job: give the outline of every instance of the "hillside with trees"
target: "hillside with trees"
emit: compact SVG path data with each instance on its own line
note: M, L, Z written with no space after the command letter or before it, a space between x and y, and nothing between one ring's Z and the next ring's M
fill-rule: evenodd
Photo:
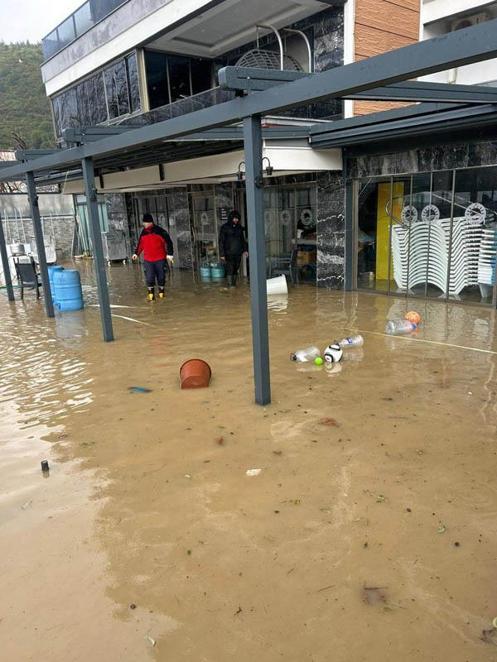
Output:
M0 149L16 149L24 145L29 148L54 147L54 139L50 103L46 97L40 71L42 59L41 45L28 43L10 44L0 43Z

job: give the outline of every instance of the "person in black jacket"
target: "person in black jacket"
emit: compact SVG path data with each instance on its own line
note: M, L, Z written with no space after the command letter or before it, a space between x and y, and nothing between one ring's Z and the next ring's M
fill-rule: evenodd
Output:
M234 210L230 213L228 221L221 227L219 238L219 248L221 260L225 263L227 278L229 287L235 287L240 266L242 255L247 253L247 243L245 237L244 230L240 223L241 219L239 211Z

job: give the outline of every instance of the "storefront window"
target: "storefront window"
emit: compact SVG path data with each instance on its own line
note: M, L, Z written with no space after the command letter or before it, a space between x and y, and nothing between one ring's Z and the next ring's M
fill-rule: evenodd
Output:
M273 187L267 186L264 191L266 249L269 276L291 266L294 276L300 280L316 280L316 224L317 194L315 185L298 187L292 186Z
M497 168L491 167L398 176L381 180L375 179L363 180L358 183L357 284L360 289L371 289L392 294L491 303L494 297L495 267L497 257Z

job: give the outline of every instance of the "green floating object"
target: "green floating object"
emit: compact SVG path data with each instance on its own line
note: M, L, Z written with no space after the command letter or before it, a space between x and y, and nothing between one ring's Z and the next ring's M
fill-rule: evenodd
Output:
M316 357L314 361L315 365L319 366L323 365L324 362L322 358L320 357Z

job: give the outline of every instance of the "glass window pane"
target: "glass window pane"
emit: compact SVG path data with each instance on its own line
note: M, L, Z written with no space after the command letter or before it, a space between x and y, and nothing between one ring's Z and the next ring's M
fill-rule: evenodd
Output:
M191 63L192 94L196 94L212 88L212 65L211 61L202 59L192 58Z
M86 127L90 126L94 126L107 120L107 112L102 74L98 74L84 81L77 86L78 104L78 111L81 125Z
M77 128L81 126L79 114L76 88L71 88L53 99L54 116L56 125L57 133L60 136L64 128Z
M410 295L426 296L429 290L433 296L440 296L444 290L444 283L440 273L437 248L439 238L438 227L435 220L437 216L431 206L431 177L429 173L413 174L411 195L404 208L409 237L408 278L407 288Z
M137 62L136 54L133 53L126 58L129 92L131 107L131 112L139 111L141 107L140 96L139 80Z
M168 63L169 81L171 96L171 101L173 102L179 99L191 96L189 59L183 57L170 55L167 57Z
M57 28L58 32L59 42L60 42L59 47L61 48L69 43L75 39L74 25L72 15L66 20Z
M91 28L94 24L91 13L90 3L88 2L82 6L74 13L74 17L76 26L76 33L79 35Z
M130 112L126 67L124 59L111 66L104 71L104 76L108 107L109 118L115 118Z
M497 196L497 167L458 170L455 177L454 210L451 231L450 269L449 294L451 298L479 302L491 303L495 281L495 268L497 248L496 200Z
M167 69L167 56L162 53L150 51L145 51L145 62L147 86L149 100L149 104L151 109L160 107L169 104L170 100L168 88Z
M42 44L43 56L47 59L57 52L60 48L57 30L53 30L48 36L43 39Z
M358 184L358 208L357 267L358 287L383 291L389 291L389 248L391 185L390 180L380 182L369 180L361 180Z

